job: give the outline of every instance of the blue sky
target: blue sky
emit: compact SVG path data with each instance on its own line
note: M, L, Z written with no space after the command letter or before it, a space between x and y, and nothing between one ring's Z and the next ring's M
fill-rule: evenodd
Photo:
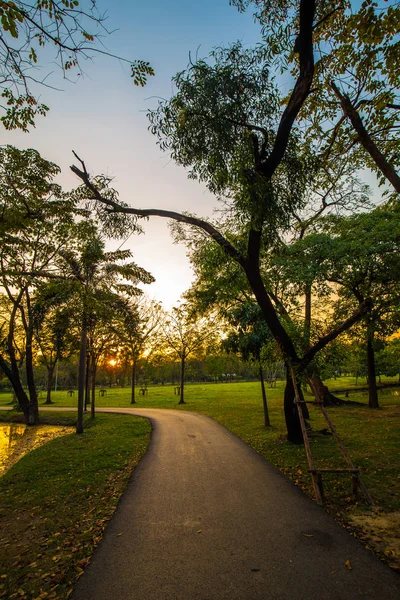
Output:
M140 58L151 62L157 74L144 89L134 87L129 76L129 66L101 55L83 63L83 74L75 84L62 80L61 74L49 59L43 66L43 72L52 71L49 83L63 91L41 88L41 101L51 107L48 117L37 119L37 127L28 134L20 132L2 132L3 143L9 143L21 148L33 147L62 168L62 174L59 180L68 190L79 183L68 169L73 160L71 151L75 150L85 161L91 173L106 173L114 177L114 187L119 190L121 199L138 207L159 207L211 216L216 201L201 184L188 180L185 170L177 167L156 145L155 139L148 131L147 108L156 106L157 97L170 98L172 91L171 77L186 67L190 53L205 57L214 46L227 46L238 39L250 46L259 41L260 29L254 21L251 11L241 14L225 0L205 0L198 2L179 0L141 2L117 0L114 3L98 1L99 9L108 13L107 28L116 32L104 40L108 51L130 59ZM150 295L162 300L167 308L175 304L180 295L190 284L191 272L183 246L173 246L165 220L153 219L145 225L146 235L129 238L123 247L133 249L136 262L152 272L156 279L156 283L146 287Z

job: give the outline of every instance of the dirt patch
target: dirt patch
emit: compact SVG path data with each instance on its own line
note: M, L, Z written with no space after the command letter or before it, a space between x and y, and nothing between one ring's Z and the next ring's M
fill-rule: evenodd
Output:
M366 513L360 514L354 513L348 516L348 522L354 528L357 535L364 543L384 560L388 563L392 570L400 573L400 511L385 513L379 509Z

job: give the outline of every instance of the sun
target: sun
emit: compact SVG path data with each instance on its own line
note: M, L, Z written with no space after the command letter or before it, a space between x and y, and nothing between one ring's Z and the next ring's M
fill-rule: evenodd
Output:
M109 365L114 367L117 363L117 360L115 359L111 359L108 361Z

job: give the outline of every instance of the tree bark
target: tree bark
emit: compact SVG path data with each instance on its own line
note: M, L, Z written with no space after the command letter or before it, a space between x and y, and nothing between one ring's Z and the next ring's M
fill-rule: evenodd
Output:
M330 392L327 386L323 382L318 374L314 374L307 378L311 388L313 394L316 400L322 400L324 406L336 406L344 404L345 402Z
M261 386L262 396L263 405L264 417L264 423L265 427L269 427L271 426L269 416L265 386L262 367L261 362L259 362L259 373Z
M357 134L359 142L369 154L374 162L388 181L389 181L397 192L400 193L400 177L394 168L380 151L375 143L367 131L358 112L347 95L342 94L334 82L331 82L331 86L340 102L343 112L348 118Z
M295 396L294 388L292 379L290 375L290 371L288 367L286 367L286 384L284 394L284 409L287 432L287 440L295 444L299 444L303 443L303 437L301 427ZM300 383L299 381L298 383L301 399L303 399Z
M134 357L132 365L132 374L131 393L131 404L135 404L136 403L135 396L136 376L137 361Z
M56 363L51 363L47 365L47 389L45 405L53 404L51 397L52 388L54 371Z
M31 404L29 398L24 389L21 382L18 367L14 365L9 366L2 356L0 356L0 366L3 371L9 380L13 388L15 396L22 411L27 424L30 425L35 425L39 423L39 414L37 404L36 406Z
M185 358L184 353L181 357L181 362L180 391L180 399L178 403L179 405L181 404L185 404L184 397L184 380L185 362Z
M374 330L373 325L371 322L368 324L367 335L367 364L368 378L369 400L369 408L379 408L378 393L376 381L375 357L374 344Z
M96 360L94 356L92 356L91 375L91 418L94 419L95 417L95 383L97 366L96 364Z
M303 342L304 348L307 349L310 343L311 321L311 314L312 294L312 290L311 285L307 285L305 292L305 318L304 323Z
M33 331L31 310L30 303L30 298L28 290L25 290L25 296L27 304L28 315L28 319L26 319L26 315L23 307L19 307L26 335L26 347L25 364L31 409L30 418L34 415L37 415L37 422L36 420L36 416L34 416L35 423L38 422L38 403L36 387L34 378L33 361Z
M80 434L83 433L83 416L84 402L85 384L86 362L87 333L87 321L85 311L84 312L82 318L81 334L78 377L78 409L76 429L76 433Z
M84 412L87 412L87 405L90 404L90 359L91 361L90 353L86 352L86 364L85 383L85 387L84 408Z

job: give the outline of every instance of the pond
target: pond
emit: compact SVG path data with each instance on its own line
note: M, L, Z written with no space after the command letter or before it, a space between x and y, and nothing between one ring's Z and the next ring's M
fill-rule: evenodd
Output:
M45 425L41 426L29 426L22 424L12 424L0 423L0 477L15 463L26 454L32 450L57 437L69 434L74 432L74 427L49 426Z

